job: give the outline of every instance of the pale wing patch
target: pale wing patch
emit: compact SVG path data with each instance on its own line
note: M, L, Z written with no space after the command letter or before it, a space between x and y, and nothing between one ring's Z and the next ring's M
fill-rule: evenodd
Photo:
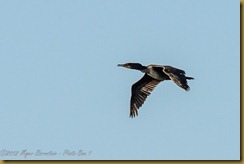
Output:
M187 81L185 76L185 72L182 70L178 69L168 66L164 66L163 68L163 72L167 75L168 75L170 79L174 82L180 87L186 90L186 91L190 90L190 88L187 84Z

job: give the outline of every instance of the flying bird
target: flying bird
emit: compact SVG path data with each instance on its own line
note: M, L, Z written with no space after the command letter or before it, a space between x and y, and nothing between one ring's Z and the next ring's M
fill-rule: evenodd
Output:
M170 66L152 65L144 66L139 63L127 63L125 64L118 64L118 66L121 66L126 68L138 70L146 74L138 81L134 84L132 86L131 91L132 93L130 103L130 117L134 118L132 117L138 116L138 110L142 105L146 99L151 93L156 86L161 82L165 80L171 80L177 84L180 87L189 92L190 88L187 84L187 80L191 80L195 78L185 76L185 71L174 67Z

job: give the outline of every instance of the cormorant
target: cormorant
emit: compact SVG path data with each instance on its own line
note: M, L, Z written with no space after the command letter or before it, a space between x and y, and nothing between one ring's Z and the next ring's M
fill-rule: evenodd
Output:
M138 81L134 84L132 86L131 91L132 93L130 103L130 117L134 117L138 115L138 110L142 105L146 99L157 85L158 84L162 81L167 80L171 80L177 84L180 87L187 91L191 88L187 85L187 80L190 80L195 78L185 76L185 71L174 67L170 66L152 65L144 66L139 63L127 63L125 64L118 64L118 66L120 66L131 69L135 69L145 73L143 77Z

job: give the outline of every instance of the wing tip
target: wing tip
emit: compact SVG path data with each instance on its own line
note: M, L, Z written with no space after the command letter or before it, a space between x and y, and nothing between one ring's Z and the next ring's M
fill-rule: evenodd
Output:
M184 88L187 92L190 91L191 88L188 86L185 88Z
M138 112L137 109L131 109L130 116L130 118L134 118L134 117L138 116Z

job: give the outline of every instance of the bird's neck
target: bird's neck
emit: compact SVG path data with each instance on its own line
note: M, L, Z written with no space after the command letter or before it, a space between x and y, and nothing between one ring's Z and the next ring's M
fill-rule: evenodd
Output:
M147 73L148 72L148 68L144 66L140 66L135 69L138 70L144 73Z

